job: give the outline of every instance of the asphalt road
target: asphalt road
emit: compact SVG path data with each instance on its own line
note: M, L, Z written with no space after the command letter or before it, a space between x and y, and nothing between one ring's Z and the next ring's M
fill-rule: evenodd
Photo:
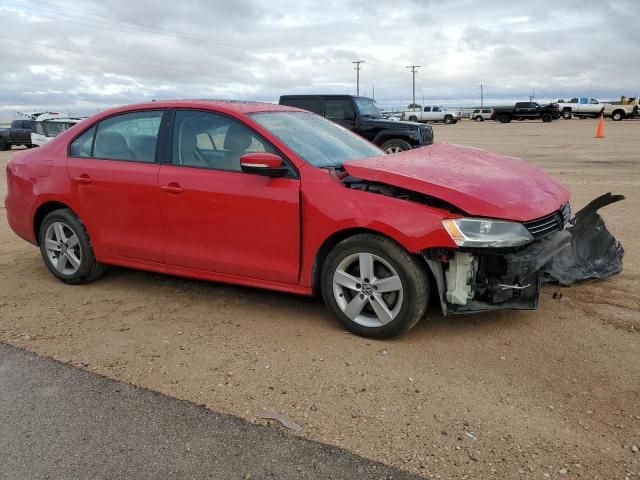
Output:
M346 451L291 435L277 429L253 424L233 417L216 413L189 402L177 400L148 390L112 380L0 343L0 479L156 479L244 479L402 479L417 478L387 466L360 458Z

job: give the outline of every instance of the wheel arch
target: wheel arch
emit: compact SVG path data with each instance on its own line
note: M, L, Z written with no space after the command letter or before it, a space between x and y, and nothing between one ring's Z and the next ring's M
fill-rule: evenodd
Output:
M396 238L379 230L363 227L350 227L335 232L325 239L316 252L314 258L312 270L312 288L314 295L318 295L321 290L321 277L323 265L330 251L338 244L342 241L350 237L360 234L367 234L376 235L387 239L393 242L406 251L410 255L419 260L419 263L423 265L430 281L434 280L431 270L429 269L422 255L412 252Z
M46 216L53 211L61 209L68 209L72 211L78 218L80 218L78 214L68 205L60 201L56 200L50 200L42 203L36 210L33 217L33 230L35 237L35 241L38 246L39 244L39 239L40 229L43 222Z

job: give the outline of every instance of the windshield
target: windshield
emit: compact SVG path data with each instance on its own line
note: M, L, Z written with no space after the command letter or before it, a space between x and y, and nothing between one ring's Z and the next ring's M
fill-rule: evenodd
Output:
M250 115L253 119L276 136L305 161L316 167L339 167L347 160L364 158L374 156L384 155L383 151L359 136L318 115L308 112L301 112L285 111L283 112L258 112Z
M374 100L369 98L363 97L355 97L355 102L362 117L372 118L379 119L383 118L380 110L377 106Z

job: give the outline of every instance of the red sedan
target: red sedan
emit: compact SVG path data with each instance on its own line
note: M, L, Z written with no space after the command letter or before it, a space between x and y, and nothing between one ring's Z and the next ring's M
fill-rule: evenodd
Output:
M7 167L9 190L5 201L9 224L18 235L40 248L44 262L53 275L68 284L83 284L97 278L109 264L183 276L273 289L307 295L321 293L328 307L349 330L365 336L388 337L407 331L424 316L431 292L446 314L506 308L531 309L537 307L541 266L571 241L564 227L569 218L569 192L564 186L527 162L461 146L435 145L388 156L364 139L310 112L272 104L199 100L195 101L162 101L116 108L99 114L76 125L45 146L14 155Z

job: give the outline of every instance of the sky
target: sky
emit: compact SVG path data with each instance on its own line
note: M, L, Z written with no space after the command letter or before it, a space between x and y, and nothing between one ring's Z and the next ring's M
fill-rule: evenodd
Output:
M491 0L396 0L392 3L372 0L171 0L0 0L0 46L0 120L15 118L15 111L62 111L77 115L90 114L111 106L155 99L182 98L219 98L276 102L281 94L304 93L356 93L356 74L352 61L364 60L360 73L360 94L374 97L383 107L406 106L412 100L412 75L408 65L419 65L416 76L416 102L425 104L480 105L480 83L484 85L485 105L508 103L533 96L542 102L581 95L604 100L640 94L640 1L544 0L531 1Z

